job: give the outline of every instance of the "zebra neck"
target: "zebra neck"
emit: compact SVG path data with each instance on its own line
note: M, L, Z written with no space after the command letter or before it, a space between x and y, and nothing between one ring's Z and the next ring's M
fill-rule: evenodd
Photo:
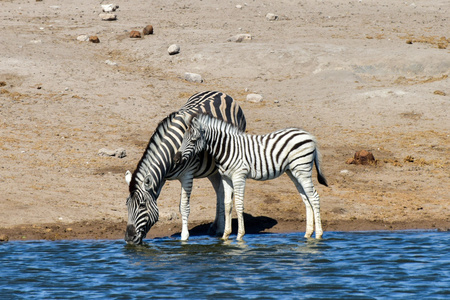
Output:
M229 162L229 158L232 154L232 156L237 159L246 159L239 150L239 146L240 142L237 141L240 139L245 138L245 134L237 130L231 125L227 124L224 122L217 122L219 126L214 125L207 128L205 132L206 151L213 156L217 163L224 166Z
M143 182L146 177L150 176L151 193L158 195L165 181L165 177L172 167L173 159L177 150L181 144L181 140L186 128L184 121L178 114L173 113L162 121L157 127L149 142L145 152L140 161L132 177L132 180L130 184L130 191L136 188L143 188Z

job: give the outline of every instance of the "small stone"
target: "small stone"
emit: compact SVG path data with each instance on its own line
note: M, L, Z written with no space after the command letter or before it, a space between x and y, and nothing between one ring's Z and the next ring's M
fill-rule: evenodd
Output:
M252 40L252 36L249 34L238 34L226 40L229 42L235 42L239 43L245 40Z
M274 21L278 20L278 15L272 14L274 13L269 13L266 15L266 19L270 21Z
M435 90L434 93L435 95L446 96L446 93L440 90Z
M119 148L115 150L115 156L119 158L123 158L127 156L126 154L126 150L122 148Z
M375 159L373 155L370 151L364 150L362 150L355 153L353 158L348 159L346 162L348 164L367 165L376 165L377 161Z
M90 36L89 39L90 42L95 43L100 43L100 41L98 37L96 36Z
M112 4L103 4L105 5L101 5L103 12L108 12L106 13L112 12L118 9L119 7L118 5Z
M246 98L246 101L254 103L259 103L263 101L263 96L259 94L248 94Z
M190 82L201 83L203 82L201 75L193 73L190 73L186 72L185 75L185 80Z
M109 60L106 60L105 63L112 66L117 66L117 63Z
M241 9L242 9L242 5L236 5L236 8Z
M117 16L115 14L109 13L101 13L100 15L99 13L99 18L100 16L101 20L106 21L112 21L117 19Z
M174 55L179 53L180 51L180 46L176 44L172 44L174 45L169 46L168 51L169 55Z
M149 35L153 34L153 26L151 25L147 25L143 30L143 35Z
M406 42L406 44L413 44L413 41L411 39L407 39Z
M9 237L8 236L4 234L0 234L0 242L5 242L9 241Z
M141 35L139 31L136 31L134 30L130 32L130 38L141 38Z
M79 35L77 38L78 41L84 42L89 41L89 36L87 35Z
M98 152L99 157L100 156L115 156L119 158L123 158L126 157L126 150L122 148L119 148L115 150L111 150L104 148L100 149Z

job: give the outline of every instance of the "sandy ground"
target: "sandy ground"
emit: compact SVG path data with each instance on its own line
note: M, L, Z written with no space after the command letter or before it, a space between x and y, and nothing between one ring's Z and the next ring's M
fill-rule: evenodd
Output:
M366 0L246 1L118 1L117 21L102 21L100 2L43 0L13 1L0 0L0 237L11 240L26 239L123 238L127 215L125 200L129 193L123 176L127 169L134 170L157 123L167 115L182 106L190 95L203 90L219 90L232 96L244 108L249 133L263 133L290 126L302 127L317 136L323 156L322 166L331 187L316 185L321 198L322 217L325 230L386 230L423 228L448 230L450 226L450 142L450 87L449 0L417 1ZM305 210L293 184L284 176L269 182L248 181L246 193L247 232L305 231ZM166 183L159 199L160 220L147 237L175 235L180 231L181 221L178 209L180 186L178 180ZM215 198L208 180L197 180L192 194L190 224L193 233L202 234L215 215ZM367 166L345 164L355 151L371 150L378 164ZM148 23L154 27L154 34L137 39L128 38L131 30L142 30ZM98 156L100 148L127 150L126 158ZM185 72L198 73L204 78L203 84L184 81ZM248 93L260 93L265 99L260 103L245 102ZM237 34L250 34L253 38L239 43L226 40ZM100 43L82 42L76 38L83 34L99 37ZM175 42L182 50L171 57L166 49ZM276 21L266 20L267 12L279 15Z

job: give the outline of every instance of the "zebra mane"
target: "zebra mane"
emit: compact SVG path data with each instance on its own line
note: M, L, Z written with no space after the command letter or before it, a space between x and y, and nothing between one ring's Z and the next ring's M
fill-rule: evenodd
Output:
M162 142L170 125L172 124L174 119L179 115L180 111L175 111L170 114L165 118L159 122L148 143L145 151L132 175L132 177L129 186L129 191L131 192L135 190L143 181L150 171L150 167L149 162L159 161L160 159L156 157L156 154L154 149L158 149ZM181 121L184 118L180 118Z
M231 124L219 119L209 116L211 115L201 113L200 114L194 115L191 119L196 119L202 124L205 126L222 130L228 133L233 134L244 134L245 132L239 128ZM191 125L192 127L192 122Z

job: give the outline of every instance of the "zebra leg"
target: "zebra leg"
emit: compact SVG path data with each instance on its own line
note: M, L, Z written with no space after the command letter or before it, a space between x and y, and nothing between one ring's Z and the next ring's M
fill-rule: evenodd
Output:
M180 212L182 216L182 225L181 240L189 240L188 219L190 212L190 197L192 189L193 182L193 178L192 174L190 175L186 175L180 178L179 179L181 183L182 188L181 191L180 208Z
M214 222L211 225L208 231L208 234L218 236L223 235L224 229L224 222L225 218L224 213L224 187L222 181L221 175L217 172L216 173L208 177L216 193L216 214Z
M311 185L305 189L308 199L310 199L314 211L315 225L315 238L317 239L321 239L323 235L323 231L321 222L320 209L320 200L319 196L312 183L311 177L310 179Z
M222 181L224 192L224 196L225 218L225 225L224 232L222 238L224 240L228 240L229 237L232 231L232 212L233 204L232 199L233 189L233 185L232 180L226 177L222 177Z
M238 230L237 239L238 241L242 240L242 239L245 234L244 214L243 216L244 209L244 205L245 183L246 185L245 177L239 177L233 179L233 184L235 196L235 201L236 211L238 219Z
M312 207L314 215L315 229L315 235L316 239L322 238L323 232L321 221L320 210L320 199L318 194L314 187L312 179L312 174L311 169L307 170L299 170L294 173L298 181L301 185L305 193L308 200Z
M310 202L307 197L305 192L299 180L294 176L290 170L287 170L286 173L293 182L301 196L306 208L306 229L304 237L307 238L311 237L314 231L314 217L313 208Z

